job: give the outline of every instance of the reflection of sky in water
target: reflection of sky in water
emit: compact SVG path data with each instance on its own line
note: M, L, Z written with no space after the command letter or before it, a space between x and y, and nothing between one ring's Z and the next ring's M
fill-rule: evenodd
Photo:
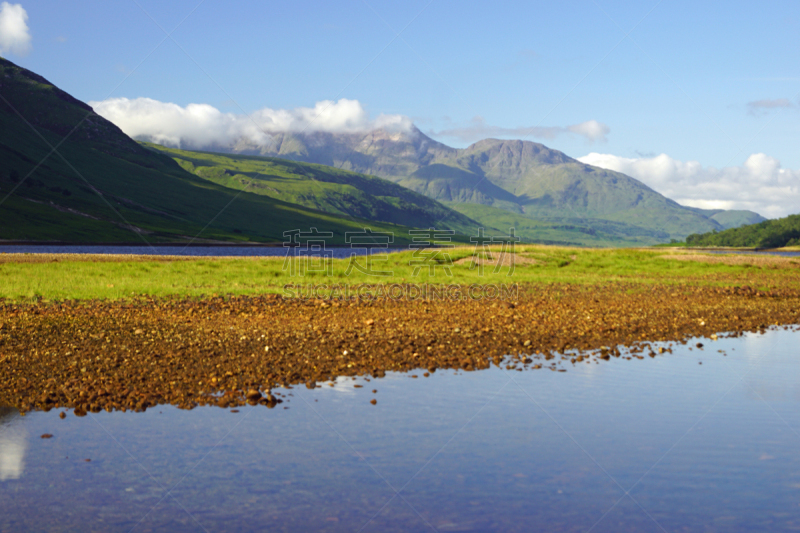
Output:
M674 531L795 531L800 528L800 412L797 408L797 332L775 331L733 339L698 339L654 359L566 365L568 372L491 370L475 372L438 371L429 377L389 373L385 379L338 379L335 386L310 390L302 385L284 392L286 401L274 409L243 407L236 413L212 407L185 411L163 405L143 413L101 413L59 420L58 411L31 413L0 426L2 457L21 467L21 454L26 460L24 475L16 482L0 484L0 531L246 531L531 531L565 532ZM29 439L8 437L54 433L54 439Z
M287 255L287 249L280 245L276 246L159 246L152 247L144 246L73 245L2 245L0 249L0 253L44 253L111 254L162 255L225 257L253 256L274 257L283 257ZM359 255L366 255L367 250L362 248L345 246L333 246L327 245L325 249L334 259L349 258L352 254ZM370 253L382 253L404 251L409 248L391 248L387 249L375 249ZM298 251L298 255L308 253L304 245ZM313 257L322 257L317 251L307 254Z
M0 481L12 480L19 479L22 475L24 468L24 460L27 447L27 432L16 413L5 408L0 408Z

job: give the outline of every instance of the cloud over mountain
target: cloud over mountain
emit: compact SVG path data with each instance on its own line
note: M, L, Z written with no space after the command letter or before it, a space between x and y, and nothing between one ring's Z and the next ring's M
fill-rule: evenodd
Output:
M486 124L484 117L476 116L465 126L449 128L439 131L429 131L430 136L452 138L469 143L489 137L500 137L535 138L552 140L560 135L572 133L583 137L590 142L606 142L610 129L606 124L593 120L586 121L581 123L564 127L555 126L545 127L540 126L508 128Z
M7 2L0 3L0 54L4 54L9 52L19 55L25 55L30 49L31 37L27 23L28 17L26 10L19 4L10 4Z
M165 145L190 149L231 145L243 139L257 145L267 144L274 133L326 132L331 133L358 133L382 129L390 131L409 131L414 124L407 116L382 114L373 119L358 100L318 101L314 107L303 107L292 109L278 109L264 108L248 115L223 112L208 104L190 104L184 107L147 98L112 98L107 100L88 102L97 113L117 125L129 136ZM593 120L567 126L506 128L486 124L482 117L475 117L468 125L430 132L431 136L455 138L469 143L489 137L527 137L550 139L566 134L578 135L590 142L605 142L610 129L603 123Z
M779 160L761 153L753 154L740 166L722 168L704 167L697 161L680 161L663 154L655 157L632 159L609 154L592 153L577 159L584 163L624 173L641 181L660 193L684 205L713 209L745 209L754 211L768 218L780 217L800 212L800 170L782 169Z
M265 108L254 112L249 115L225 113L208 104L190 104L184 107L147 98L113 98L98 102L88 102L97 113L115 124L131 137L150 140L165 145L186 148L199 148L217 145L226 146L243 139L258 144L268 143L273 132L304 132L321 131L335 133L351 133L364 132L382 128L389 130L409 130L413 124L410 119L401 115L380 115L373 120L358 100L320 101L312 108L304 107L286 110Z

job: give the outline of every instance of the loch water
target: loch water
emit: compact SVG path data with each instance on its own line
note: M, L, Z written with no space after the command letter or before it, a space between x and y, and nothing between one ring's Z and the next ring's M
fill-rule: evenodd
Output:
M695 339L655 358L565 364L566 372L497 368L473 372L438 371L425 378L422 370L373 380L347 378L312 390L301 387L279 391L285 401L272 410L262 406L239 408L239 412L213 407L184 411L165 405L139 413L102 413L59 419L59 410L20 414L9 408L0 411L0 531L162 532L229 531L547 531L551 532L796 531L800 524L800 331L773 329L736 338Z
M150 246L142 245L45 245L0 245L0 253L19 254L100 254L123 255L184 256L205 257L286 257L288 250L280 244L267 246L251 245L246 246L226 245L162 245L158 244ZM409 248L366 248L312 244L307 247L303 246L296 250L296 254L318 257L330 257L336 259L348 258L354 255L360 255L397 252L406 250Z

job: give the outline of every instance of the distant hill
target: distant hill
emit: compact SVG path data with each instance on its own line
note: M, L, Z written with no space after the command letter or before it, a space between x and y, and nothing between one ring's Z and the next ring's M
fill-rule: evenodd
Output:
M668 233L602 219L544 216L535 219L497 207L475 203L444 202L451 210L438 202L392 182L323 165L298 162L284 159L255 156L229 155L171 149L147 143L146 146L172 156L185 170L226 187L249 191L328 212L403 224L455 229L461 233L475 235L478 224L473 221L480 219L487 235L507 234L509 228L514 227L518 236L527 241L549 244L616 247L646 245L669 238Z
M715 221L722 226L723 230L748 225L756 224L768 220L764 217L751 211L745 210L712 210L695 208L691 208L700 213Z
M544 244L598 247L627 247L651 245L655 242L662 242L670 237L667 233L603 219L556 217L540 217L534 218L496 207L481 204L465 203L447 203L455 210L481 222L486 228L515 228L517 235L527 241Z
M332 242L344 243L344 232L369 227L378 230L396 232L401 243L409 228L394 221L412 223L411 218L399 219L403 200L388 193L382 201L386 212L365 210L354 214L331 211L226 186L184 170L168 155L141 146L89 107L53 85L44 78L5 59L0 59L0 236L0 240L93 242L186 242L197 236L201 242L282 242L284 230L316 228L335 233ZM441 214L443 220L451 218L459 229L469 226L469 219L423 197L428 220ZM385 187L396 188L391 182Z
M241 190L336 215L413 227L435 227L441 229L452 229L464 235L477 234L478 223L466 216L449 208L437 201L387 180L321 165L275 158L196 152L173 149L147 143L147 147L171 157L184 169L200 177L230 189Z
M213 150L241 154L272 156L338 167L385 178L453 207L457 204L478 204L497 208L540 223L550 220L562 221L555 224L582 227L599 220L608 221L606 237L620 244L650 244L684 238L690 234L712 231L764 219L757 214L747 211L732 212L696 209L682 206L627 175L587 165L538 143L515 140L486 139L463 149L455 149L435 141L415 128L407 132L374 131L366 134L339 134L320 132L298 134L276 133L266 145L256 145L243 141L227 147L215 146ZM494 210L458 209L484 224L497 222ZM533 230L527 236L534 238L546 235ZM487 220L481 214L492 214ZM632 233L638 236L630 241Z
M787 246L800 246L800 215L789 215L791 216L773 220L767 220L756 224L729 229L721 232L713 232L702 234L694 234L687 237L686 242L688 246L717 247L743 247L766 248L779 248Z

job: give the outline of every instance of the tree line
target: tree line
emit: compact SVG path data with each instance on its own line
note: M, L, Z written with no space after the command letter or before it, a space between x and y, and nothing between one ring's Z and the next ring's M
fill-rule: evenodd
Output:
M760 248L778 248L788 246L800 246L800 214L778 219L764 221L759 223L721 231L715 231L707 233L689 235L686 239L687 246L751 247Z

